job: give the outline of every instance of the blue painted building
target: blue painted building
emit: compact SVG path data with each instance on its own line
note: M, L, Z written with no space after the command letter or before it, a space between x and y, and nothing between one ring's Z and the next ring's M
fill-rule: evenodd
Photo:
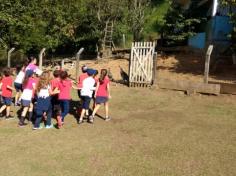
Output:
M205 15L207 19L207 21L203 24L199 24L203 26L201 31L194 36L188 39L188 45L194 48L203 49L209 45L207 44L211 44L211 43L219 45L229 46L230 44L229 34L231 33L233 29L233 25L231 24L230 19L228 15L228 13L234 11L236 12L236 9L231 9L230 7L226 7L219 4L218 0L203 0L196 3L196 1L188 1L188 3L192 3L195 2L194 9L196 11L201 15ZM192 7L189 4L188 7ZM187 6L186 3L185 6Z

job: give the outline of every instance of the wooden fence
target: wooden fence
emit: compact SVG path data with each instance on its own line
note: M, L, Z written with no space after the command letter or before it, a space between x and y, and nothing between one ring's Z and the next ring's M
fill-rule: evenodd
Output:
M150 86L153 82L155 76L154 71L157 68L154 68L155 60L157 59L154 59L155 53L155 42L133 42L132 45L130 61L129 74L129 86L132 87L145 87Z

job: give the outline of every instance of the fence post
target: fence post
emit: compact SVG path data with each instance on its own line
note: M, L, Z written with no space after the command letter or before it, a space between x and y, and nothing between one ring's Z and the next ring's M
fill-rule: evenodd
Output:
M152 79L152 83L154 86L156 79L156 72L157 58L157 52L155 52L153 56L153 68Z
M84 50L84 48L80 48L80 49L76 54L76 68L75 79L76 81L79 73L79 66L80 56Z
M45 52L46 48L44 48L40 51L39 56L39 67L42 71L43 61L43 55Z
M11 54L15 49L16 48L11 48L7 53L8 60L7 65L7 67L11 67Z
M210 61L211 54L213 50L213 45L209 45L206 55L205 65L204 78L204 83L208 84L209 69Z

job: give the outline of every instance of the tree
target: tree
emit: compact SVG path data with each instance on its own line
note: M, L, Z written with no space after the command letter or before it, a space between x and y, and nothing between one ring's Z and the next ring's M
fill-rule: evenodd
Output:
M173 1L170 1L170 5L164 20L165 21L163 26L161 29L161 33L162 39L165 39L165 43L166 45L185 44L187 38L192 36L196 34L196 25L200 23L202 19L197 17L192 17L190 12L186 10L181 7L182 6L178 4Z
M146 18L145 17L147 6L148 8L152 0L129 0L128 4L129 4L128 8L129 10L128 17L128 21L130 25L132 33L133 33L133 38L135 41L139 41L142 37L142 33L143 31Z
M234 28L231 35L232 42L233 44L234 52L236 52L236 13L234 11L230 11L232 12L229 12L229 15L231 19L232 25L233 23ZM230 9L234 9L235 11L236 7L236 0L221 0L221 2L222 4L230 7Z

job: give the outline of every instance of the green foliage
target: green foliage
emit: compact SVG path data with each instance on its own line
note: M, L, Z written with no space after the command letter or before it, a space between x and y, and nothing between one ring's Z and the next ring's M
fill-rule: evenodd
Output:
M166 40L166 44L168 45L177 44L184 44L187 38L192 36L196 34L196 25L200 23L202 19L197 17L192 17L189 12L182 8L179 4L172 2L174 1L169 1L170 5L166 15L163 21L165 23L164 24L161 29L162 37Z
M231 35L231 40L232 38L233 46L236 53L236 14L232 12L230 12L229 15L231 18L232 24L233 22L234 29ZM221 0L221 3L225 5L229 6L234 9L236 9L236 0Z
M133 35L134 40L139 40L155 32L156 24L162 19L164 12L162 9L166 4L166 0L118 0L48 0L32 0L28 1L16 0L2 0L0 6L0 48L7 48L14 47L17 49L21 49L26 53L38 53L41 48L46 47L48 52L57 53L74 52L82 45L89 50L95 50L95 45L101 43L104 36L105 25L107 21L114 21L114 31L113 38L116 43L121 43L122 34L126 34L126 36Z

